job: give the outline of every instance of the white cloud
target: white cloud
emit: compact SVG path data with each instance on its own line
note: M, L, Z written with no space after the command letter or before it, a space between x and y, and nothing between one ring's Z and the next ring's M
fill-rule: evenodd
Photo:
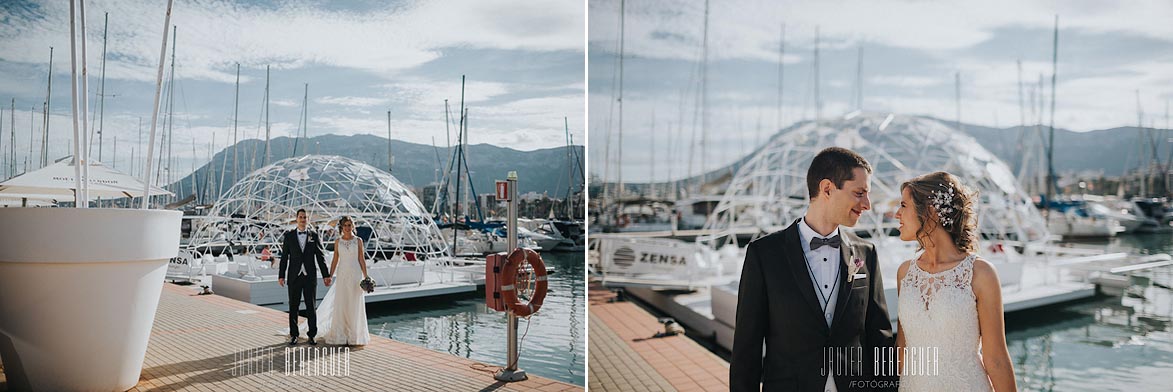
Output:
M362 107L381 106L386 104L388 100L384 98L362 97L340 97L327 96L318 98L313 101L317 103L355 107Z
M185 78L231 82L235 80L233 65L238 62L247 67L299 68L312 64L367 70L383 74L415 67L442 56L439 50L452 47L532 50L530 51L583 50L583 16L580 6L569 0L558 6L518 0L506 1L413 2L406 5L367 12L324 10L311 3L286 4L277 9L216 0L204 2L175 4L171 24L177 27L177 62ZM101 57L103 12L110 12L108 78L153 82L158 63L165 10L161 3L115 0L108 2L91 2L87 8L88 56L92 73ZM47 46L59 48L57 59L68 58L69 35L67 2L38 3L43 19L0 14L7 21L0 29L0 36L15 38L0 41L0 60L36 64L47 63ZM69 61L58 61L56 70L68 71Z
M928 2L911 0L878 2L865 0L776 2L765 0L744 0L709 7L709 60L737 58L776 62L783 22L786 26L786 46L813 47L816 26L820 31L821 46L825 48L845 48L861 43L874 43L903 48L934 49L956 49L968 47L990 38L995 29L1009 27L1053 29L1055 14L1060 14L1060 28L1100 32L1119 32L1169 41L1173 35L1173 24L1166 22L1173 11L1173 4L1155 0L1132 2L1125 4L1102 0L1077 3L1063 2L1026 2L1013 0ZM704 20L704 2L675 0L666 2L626 4L624 50L629 55L653 58L695 60L700 59ZM596 48L617 53L619 30L619 1L590 1L590 41Z
M907 75L878 75L867 78L867 82L874 85L904 87L928 87L943 84L945 81L939 78Z
M405 80L388 83L382 85L392 97L391 100L397 103L417 104L429 107L442 107L443 102L446 98L453 108L454 114L458 109L462 94L460 81L433 81L418 79L405 79ZM463 99L466 104L470 104L482 102L511 91L511 86L502 83L477 81L467 81L464 86ZM433 111L442 113L442 109Z
M282 107L298 107L302 104L300 102L296 102L292 100L283 100L277 99L279 100L270 100L269 104Z

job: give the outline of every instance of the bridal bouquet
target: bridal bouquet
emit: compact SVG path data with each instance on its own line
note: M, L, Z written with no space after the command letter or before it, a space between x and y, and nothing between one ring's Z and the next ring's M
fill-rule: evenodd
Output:
M374 291L375 282L371 277L367 277L360 281L360 286L366 293L370 293Z

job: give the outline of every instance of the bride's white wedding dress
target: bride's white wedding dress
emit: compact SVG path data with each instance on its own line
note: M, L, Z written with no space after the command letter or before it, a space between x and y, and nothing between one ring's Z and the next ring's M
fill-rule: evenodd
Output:
M976 255L971 254L954 268L936 273L929 273L919 268L915 260L911 261L907 272L901 283L901 290L898 300L898 315L906 348L920 356L909 361L909 353L905 353L904 368L900 378L900 391L988 391L992 389L980 355L980 336L975 294L972 289L973 265Z
M326 344L339 345L364 345L370 342L365 306L364 293L359 284L362 279L362 271L358 255L359 249L357 237L348 240L340 239L335 251L338 255L338 264L333 274L333 281L322 301L316 309L318 335L316 340ZM304 322L298 325L302 335L306 335L308 325Z

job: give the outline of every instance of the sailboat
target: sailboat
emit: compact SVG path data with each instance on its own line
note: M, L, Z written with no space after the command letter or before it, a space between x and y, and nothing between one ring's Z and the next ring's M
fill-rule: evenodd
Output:
M503 222L490 223L486 221L478 198L474 198L474 202L465 204L465 210L461 211L462 200L467 198L469 194L476 194L471 178L466 153L468 125L468 109L464 107L465 78L462 74L461 91L461 104L456 146L450 159L449 168L438 188L437 201L433 209L434 220L451 245L453 255L479 255L506 250L506 236L496 234L496 230L504 226ZM539 248L532 240L519 237L519 247ZM444 208L450 196L455 204L446 214ZM455 194L449 194L449 183L455 177ZM470 213L475 206L475 219ZM461 192L466 180L468 188Z

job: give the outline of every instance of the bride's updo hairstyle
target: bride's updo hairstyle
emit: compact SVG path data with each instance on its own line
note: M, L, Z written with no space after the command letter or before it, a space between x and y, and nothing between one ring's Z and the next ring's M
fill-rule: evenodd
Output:
M977 246L977 218L975 202L978 194L962 184L957 177L947 172L940 171L920 176L905 182L901 185L901 191L908 188L914 203L914 209L921 223L917 233L919 251L923 249L923 243L934 230L941 229L946 231L958 249L965 253L973 253Z
M341 231L345 223L351 223L353 230L353 222L349 216L343 216L338 220L338 225L339 235L343 234Z

